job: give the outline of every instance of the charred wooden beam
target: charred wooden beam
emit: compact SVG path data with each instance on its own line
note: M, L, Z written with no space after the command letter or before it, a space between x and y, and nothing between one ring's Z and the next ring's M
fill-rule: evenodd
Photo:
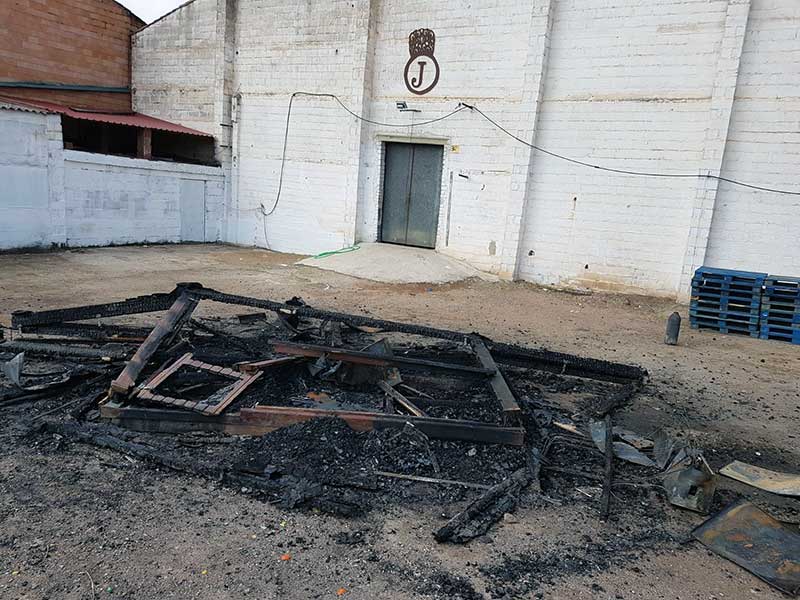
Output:
M257 406L250 409L241 409L240 414L243 421L251 423L259 423L274 429L319 418L334 417L344 420L353 430L362 431L403 428L408 422L431 439L455 440L512 445L518 446L524 444L524 428L505 427L473 421L423 417L419 417L367 412L305 408L293 408L266 406Z
M529 348L486 340L487 345L497 362L555 372L562 374L618 382L641 381L648 373L640 367L546 350ZM223 303L252 307L304 318L314 318L322 320L335 320L354 327L372 327L385 331L390 331L441 339L464 343L468 342L472 334L420 325L378 319L361 315L353 315L314 308L307 306L294 306L278 302L224 293L208 288L192 290L199 297Z
M339 349L330 347L284 342L274 342L273 347L276 353L313 357L325 356L332 361L336 361L382 367L394 366L426 371L435 370L454 372L473 375L488 376L494 375L495 371L486 368L405 357L393 356L379 356L374 353Z
M344 419L353 430L366 431L377 429L401 429L409 422L430 438L468 441L478 443L492 443L519 446L523 445L525 432L523 428L504 427L471 421L418 417L351 411L260 406L234 413L208 417L187 411L124 406L114 400L101 405L101 417L114 424L136 431L166 433L182 433L194 431L212 431L245 436L260 436L285 426L308 421L317 418L333 417Z
M182 288L177 288L172 292L154 294L132 298L123 301L70 308L35 312L29 311L19 311L12 313L12 326L16 328L63 323L67 322L144 313L168 310L182 292Z
M123 359L127 353L122 347L110 348L91 348L50 343L29 341L8 341L0 344L0 352L24 352L30 355L39 355L65 357L72 357L103 360L103 359L116 360Z
M494 373L489 380L491 386L502 407L505 419L510 421L514 421L518 420L521 414L521 408L517 403L514 395L496 364L490 352L481 339L475 338L472 343L473 348L482 366L486 369L494 371Z
M399 392L386 381L380 381L377 385L386 395L390 400L396 403L412 415L419 417L424 417L428 416L425 412L420 409Z
M301 362L305 360L305 357L295 356L288 357L282 357L252 362L244 362L238 363L234 366L241 372L250 374L256 372L269 370L277 367L284 366Z
M434 533L435 539L440 542L464 543L486 533L493 524L501 519L505 513L512 511L516 507L517 498L521 491L531 483L532 477L526 467L515 472L505 480L489 489Z
M613 476L613 461L614 457L613 444L613 423L610 414L605 414L605 441L604 445L605 463L605 470L602 499L602 515L603 519L608 519L610 512L612 492Z
M165 316L161 319L142 345L138 349L123 371L111 384L110 394L126 395L133 389L142 372L161 344L173 338L180 328L190 317L198 302L195 298L186 293L182 293L179 298L175 300Z

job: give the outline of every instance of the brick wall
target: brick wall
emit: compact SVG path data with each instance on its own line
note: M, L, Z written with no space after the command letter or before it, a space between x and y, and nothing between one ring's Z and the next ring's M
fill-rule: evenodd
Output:
M701 157L708 118L717 53L725 17L726 2L702 0L626 1L618 2L556 2L542 106L538 118L537 145L585 162L621 169L670 173L695 173ZM571 284L614 289L639 289L674 294L678 288L696 182L691 179L653 179L597 171L536 152L532 160L518 276L539 283Z
M326 2L285 2L281 0L239 1L237 24L237 46L235 88L241 96L237 130L238 162L233 176L238 181L236 222L231 239L246 245L269 246L283 251L312 253L346 245L353 242L361 127L329 99L299 97L294 104L281 199L273 215L266 219L266 239L261 205L269 212L275 203L288 104L292 93L300 90L336 93L346 104L362 111L369 7L367 0L330 0Z
M514 128L530 131L534 105L529 93L531 83L525 76L529 68L529 37L540 1L525 3L508 0L475 3L466 0L439 4L418 0L403 1L388 0L378 3L372 69L371 94L363 109L371 120L386 123L419 123L435 119L453 111L460 100L476 104L485 111L500 116ZM356 236L361 241L374 241L379 238L380 209L382 194L382 144L386 141L412 141L436 143L445 146L437 242L437 250L465 260L484 270L501 273L507 222L516 195L521 203L521 193L515 180L518 144L467 110L454 117L428 125L416 125L413 129L367 125L361 153L361 167L365 182L359 199ZM442 69L438 85L425 96L412 95L406 88L402 74L409 58L408 35L423 25L431 27L437 36L434 54ZM400 99L419 113L400 113L394 104Z
M23 81L128 88L130 79L130 34L145 24L114 0L4 0L0 5L0 81ZM102 94L10 88L0 88L0 92L19 97L41 99L76 106L113 109L130 109L130 95L125 93Z

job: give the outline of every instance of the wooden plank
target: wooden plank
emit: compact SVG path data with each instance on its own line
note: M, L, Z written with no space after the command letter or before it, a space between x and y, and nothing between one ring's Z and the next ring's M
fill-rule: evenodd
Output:
M278 353L312 357L326 356L332 361L337 361L383 367L395 366L423 370L436 370L454 372L465 374L488 376L494 375L497 371L481 367L463 365L396 356L377 356L373 353L350 350L346 350L330 347L284 342L273 342L274 350Z
M505 427L473 421L394 415L381 413L305 408L293 408L266 406L257 406L249 409L241 408L240 415L243 421L252 423L257 422L273 428L277 428L307 421L317 418L341 418L355 431L367 431L378 429L402 428L409 422L429 437L435 439L468 441L472 442L514 445L518 446L524 444L524 429L516 427Z
M212 406L203 413L205 414L215 416L220 414L253 383L263 374L262 370L242 379L238 382L233 390L215 406Z
M601 515L604 520L607 520L610 514L613 478L613 460L614 456L613 447L613 422L610 414L605 414L605 438L604 443L605 465L605 471L602 496L601 501Z
M287 357L284 357L268 359L254 362L242 362L235 365L236 369L244 373L248 373L248 374L290 364L304 361L306 357L298 356L291 356Z
M420 409L399 392L386 381L381 381L377 384L380 388L390 399L398 404L414 416L423 417L427 417L428 415Z
M127 364L122 373L112 382L110 393L124 395L129 393L135 385L142 371L164 341L175 335L182 325L186 321L197 306L198 300L183 292L155 327L145 341L137 350L135 354Z
M189 411L125 406L114 400L101 405L101 417L115 424L135 431L169 433L181 433L193 431L216 431L233 435L260 436L285 426L307 421L315 418L334 417L343 418L354 430L365 431L374 429L401 428L408 422L433 439L461 440L479 443L493 443L520 446L524 443L524 429L500 426L470 421L415 417L346 411L259 406L252 409L243 409L238 413L208 416Z
M192 353L186 353L170 366L157 373L148 381L142 386L142 390L152 390L160 385L187 363L191 361L192 357Z
M472 345L481 364L485 368L494 372L490 380L490 384L496 396L500 402L505 416L517 417L521 414L521 410L514 396L505 379L496 364L491 354L483 341L477 338L473 338Z
M207 431L225 433L232 435L253 436L259 436L274 430L277 427L268 427L261 423L250 423L242 421L238 413L226 414L215 416L205 416L198 413L181 410L154 408L145 408L133 406L128 407L112 402L101 406L100 414L102 418L114 424L134 431L160 433L185 433L195 431Z
M453 480L427 477L410 475L381 471L375 471L375 474L382 477L405 480L424 483L439 484L485 490L491 489L492 486L482 484Z

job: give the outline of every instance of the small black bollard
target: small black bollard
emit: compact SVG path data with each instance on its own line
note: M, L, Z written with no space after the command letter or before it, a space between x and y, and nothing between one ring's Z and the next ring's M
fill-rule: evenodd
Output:
M670 345L677 345L680 331L681 319L679 312L674 312L668 317L665 338L665 344Z

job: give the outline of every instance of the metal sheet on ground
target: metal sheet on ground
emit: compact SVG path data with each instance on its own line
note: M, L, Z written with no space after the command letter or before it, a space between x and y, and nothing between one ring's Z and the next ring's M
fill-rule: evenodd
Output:
M781 495L800 497L800 475L777 472L738 461L734 461L720 470L720 474L762 490Z
M789 594L796 595L800 592L800 534L775 519L754 505L746 502L742 502L727 508L704 523L693 531L693 536L715 553L735 563L780 590Z

